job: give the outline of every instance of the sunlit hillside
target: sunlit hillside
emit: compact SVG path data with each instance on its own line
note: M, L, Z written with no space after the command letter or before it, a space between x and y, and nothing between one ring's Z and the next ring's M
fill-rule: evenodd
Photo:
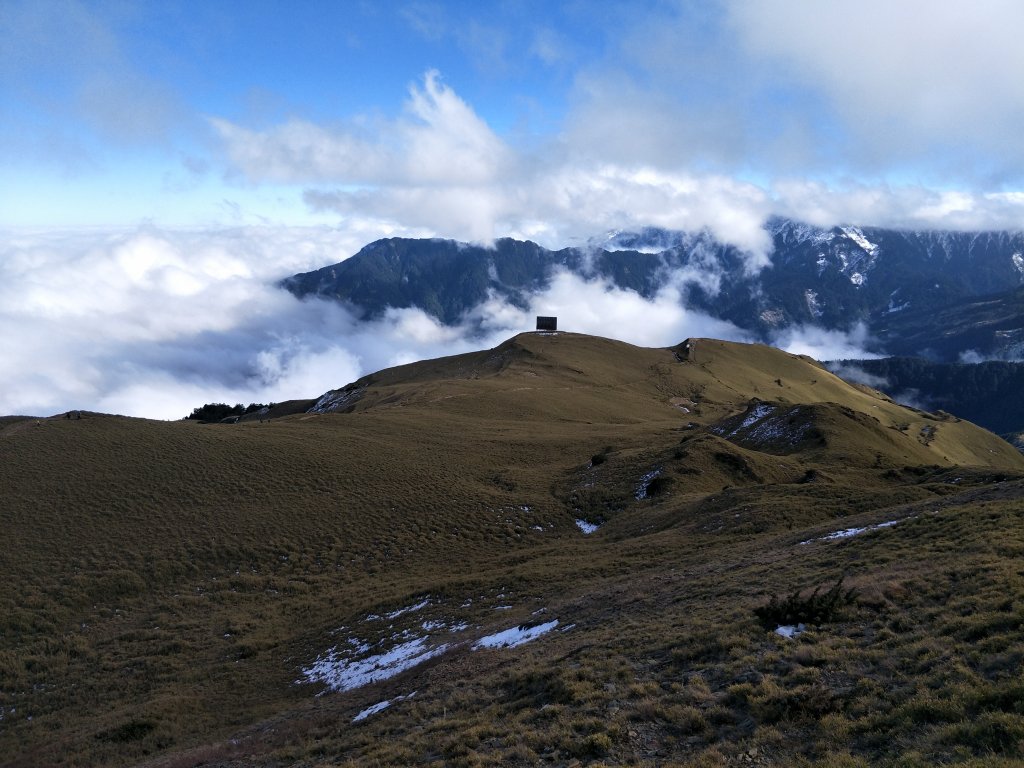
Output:
M694 339L660 350L568 333L518 335L494 349L384 370L309 401L310 411L273 418L254 414L234 425L150 421L98 414L0 420L0 562L7 586L0 595L0 765L150 766L647 764L744 765L1010 764L1024 757L1024 689L1018 676L1024 639L1024 454L959 417L907 409L874 390L847 384L813 361L763 346Z

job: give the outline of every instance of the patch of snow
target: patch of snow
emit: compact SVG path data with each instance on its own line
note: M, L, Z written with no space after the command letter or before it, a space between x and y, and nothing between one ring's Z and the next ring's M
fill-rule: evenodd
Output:
M759 402L740 424L729 435L730 437L741 429L748 429L756 424L763 419L772 415L775 411L775 407L763 402Z
M729 439L739 436L746 440L758 443L776 442L784 440L795 445L805 434L811 425L806 422L791 425L792 418L800 412L800 405L782 412L778 407L764 403L757 403L738 425L730 430L727 426L720 425L712 428L714 433Z
M386 700L373 705L372 705L358 713L353 719L352 722L358 722L363 720L372 715L379 713L391 705L391 700Z
M652 481L661 474L661 468L657 468L649 472L642 476L635 492L635 496L636 500L642 500L648 497L647 496L649 487Z
M849 278L852 284L858 287L862 286L865 281L865 276L858 272L854 272Z
M759 403L747 416L739 426L730 435L735 435L739 430L748 428L760 420L774 413L775 407L767 404Z
M789 639L793 639L806 631L806 626L802 623L795 626L791 625L780 625L773 631L782 637Z
M385 614L385 618L389 619L393 619L406 613L418 611L430 605L430 599L428 598L419 603Z
M416 695L416 690L410 694L396 697L391 700L386 700L373 705L361 711L353 718L352 722L358 722L382 711L394 703L411 698Z
M867 240L862 231L856 227L843 227L841 229L845 236L854 242L864 251L873 256L877 253L879 246Z
M340 652L335 647L321 656L310 666L302 669L305 680L310 683L321 682L336 691L346 691L395 676L445 652L449 648L448 644L428 646L428 637L421 637L396 645L386 652L359 659L352 658L356 654Z
M828 263L825 254L819 254L816 263L818 267L818 272L819 278L821 275L827 267Z
M804 293L806 305L811 315L815 318L820 318L823 314L820 301L817 292L811 289L806 289Z
M592 534L598 530L599 526L580 519L576 519L575 523L580 530L586 535Z
M808 225L787 220L780 220L777 224L765 226L774 235L781 235L784 242L800 242L809 241L815 244L829 243L835 236L831 231Z
M353 637L347 640L349 645L353 646L353 651L350 653L359 654L370 652L371 646Z
M348 389L332 390L322 395L308 412L322 414L337 411L358 400L362 395L366 386L361 386Z
M1013 264L1018 271L1024 277L1024 254L1020 253L1016 253L1011 256Z
M789 423L791 417L799 411L799 407L781 414L776 414L764 420L748 432L747 439L757 443L763 443L776 442L784 439L793 445L799 442L808 430L811 425L805 422L794 426Z
M430 632L443 631L447 631L453 633L461 632L468 628L468 624L464 622L455 622L451 623L441 620L426 620L421 625L423 630Z
M868 527L855 527L834 532L823 537L819 540L828 541L852 537L860 534L868 530Z
M899 288L890 294L888 305L882 314L889 314L899 312L909 307L911 303L907 301L898 304L896 297L899 291Z
M831 541L848 538L867 532L895 526L904 520L898 519L868 526L858 527L853 527L833 532L822 537L805 540L800 542L800 544L809 544L818 541Z
M473 650L479 650L483 648L512 648L531 641L555 628L559 623L557 619L550 622L533 626L522 625L500 632L482 638L472 646Z

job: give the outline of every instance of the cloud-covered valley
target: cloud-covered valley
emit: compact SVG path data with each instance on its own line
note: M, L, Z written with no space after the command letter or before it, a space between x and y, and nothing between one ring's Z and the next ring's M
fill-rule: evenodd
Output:
M315 396L387 366L494 346L515 333L533 328L535 314L556 314L563 329L614 337L645 346L666 346L693 335L749 340L744 330L686 308L684 282L669 280L651 300L599 280L588 281L567 272L556 273L547 288L531 297L528 308L518 308L494 297L471 310L460 324L448 327L418 309L391 309L380 319L362 322L338 303L318 299L300 300L275 285L284 276L340 260L360 247L343 231L325 228L248 228L210 232L166 230L148 226L125 232L22 233L8 238L0 257L0 322L6 331L0 339L0 414L46 415L80 409L166 419L182 418L204 402L271 402ZM849 352L857 340L802 328L781 341L797 350L826 355L831 351Z

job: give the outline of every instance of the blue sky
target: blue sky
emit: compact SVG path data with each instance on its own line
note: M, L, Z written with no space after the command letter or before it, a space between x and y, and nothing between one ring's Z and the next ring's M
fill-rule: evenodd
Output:
M944 229L1020 229L1024 224L1024 5L1017 0L629 0L613 3L538 0L346 2L59 0L2 0L0 21L0 413L46 413L74 407L172 418L203 402L267 400L316 395L382 366L497 343L528 320L513 308L488 306L494 326L488 338L472 338L414 311L396 311L375 326L361 325L338 308L297 302L274 285L283 276L341 261L380 236L437 236L480 242L511 235L559 248L616 230L650 225L711 233L748 251L753 265L771 264L765 218L778 213L818 225L849 224ZM589 333L641 327L635 343L666 345L692 334L743 338L743 332L688 311L680 294L647 302L606 285L574 283L566 277L542 297L571 311ZM844 337L807 329L808 353L851 355L863 328Z
M142 217L178 224L204 224L225 217L220 198L242 204L249 217L275 216L282 196L292 201L281 223L311 220L298 188L258 189L239 180L210 121L213 117L257 129L270 129L285 121L299 119L322 125L392 119L401 114L410 90L432 70L474 107L495 131L519 140L559 130L576 64L599 53L608 40L601 27L610 16L579 6L550 9L544 4L313 2L114 3L34 2L6 4L0 12L4 38L14 44L0 55L5 122L0 137L6 178L3 223L10 225L125 224Z
M625 176L654 171L678 185L737 183L732 193L756 217L769 210L802 217L844 219L863 224L941 224L995 226L1018 220L1020 204L1006 206L1024 188L1023 87L1024 57L1014 36L1024 23L1020 3L992 0L970 3L797 2L793 0L593 3L499 2L67 2L7 0L0 10L0 90L5 116L0 132L4 180L0 225L129 225L145 220L179 227L266 221L281 224L337 223L356 217L470 238L534 232L566 240L600 224L608 209L564 176L621 178L623 223L642 223L652 202L631 202ZM488 208L488 225L474 228L437 210L433 221L405 215L421 186L466 188L465 166L492 161L473 149L506 155L472 179L475 192L503 198ZM593 214L549 222L506 198L561 187L593 204ZM715 225L715 216L675 200L681 226ZM346 140L361 153L391 153L370 169L336 152ZM415 176L415 166L433 160L449 165L454 178ZM402 130L417 127L433 132L417 146ZM325 199L359 189L371 200ZM442 116L446 101L464 105L464 114ZM418 112L410 106L417 92L430 102Z

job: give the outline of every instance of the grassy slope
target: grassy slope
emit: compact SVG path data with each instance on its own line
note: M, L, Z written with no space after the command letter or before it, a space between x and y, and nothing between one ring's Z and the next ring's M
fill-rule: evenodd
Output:
M596 759L721 764L728 758L856 765L903 758L910 764L1024 755L1018 678L1024 611L1017 560L1024 551L1021 455L982 429L900 407L875 392L850 387L812 362L763 347L699 340L694 360L588 336L526 334L490 351L406 366L375 374L353 413L209 426L107 417L0 420L0 567L8 577L0 612L0 764L159 765L373 762L515 763ZM303 667L349 636L374 643L429 620L467 623L442 656L387 682L317 697L323 685L295 684ZM843 574L863 597L844 617L789 642L765 630L751 612L771 594L830 583ZM469 642L485 634L549 616L573 627L515 649L470 651ZM807 439L766 441L739 427L752 397L775 404ZM838 529L897 519L902 523L846 540L803 542ZM416 695L357 725L349 722L363 707L416 690ZM416 603L429 594L432 604L382 625L366 618ZM641 476L661 470L657 496L636 500ZM573 519L605 523L598 533L584 538Z

